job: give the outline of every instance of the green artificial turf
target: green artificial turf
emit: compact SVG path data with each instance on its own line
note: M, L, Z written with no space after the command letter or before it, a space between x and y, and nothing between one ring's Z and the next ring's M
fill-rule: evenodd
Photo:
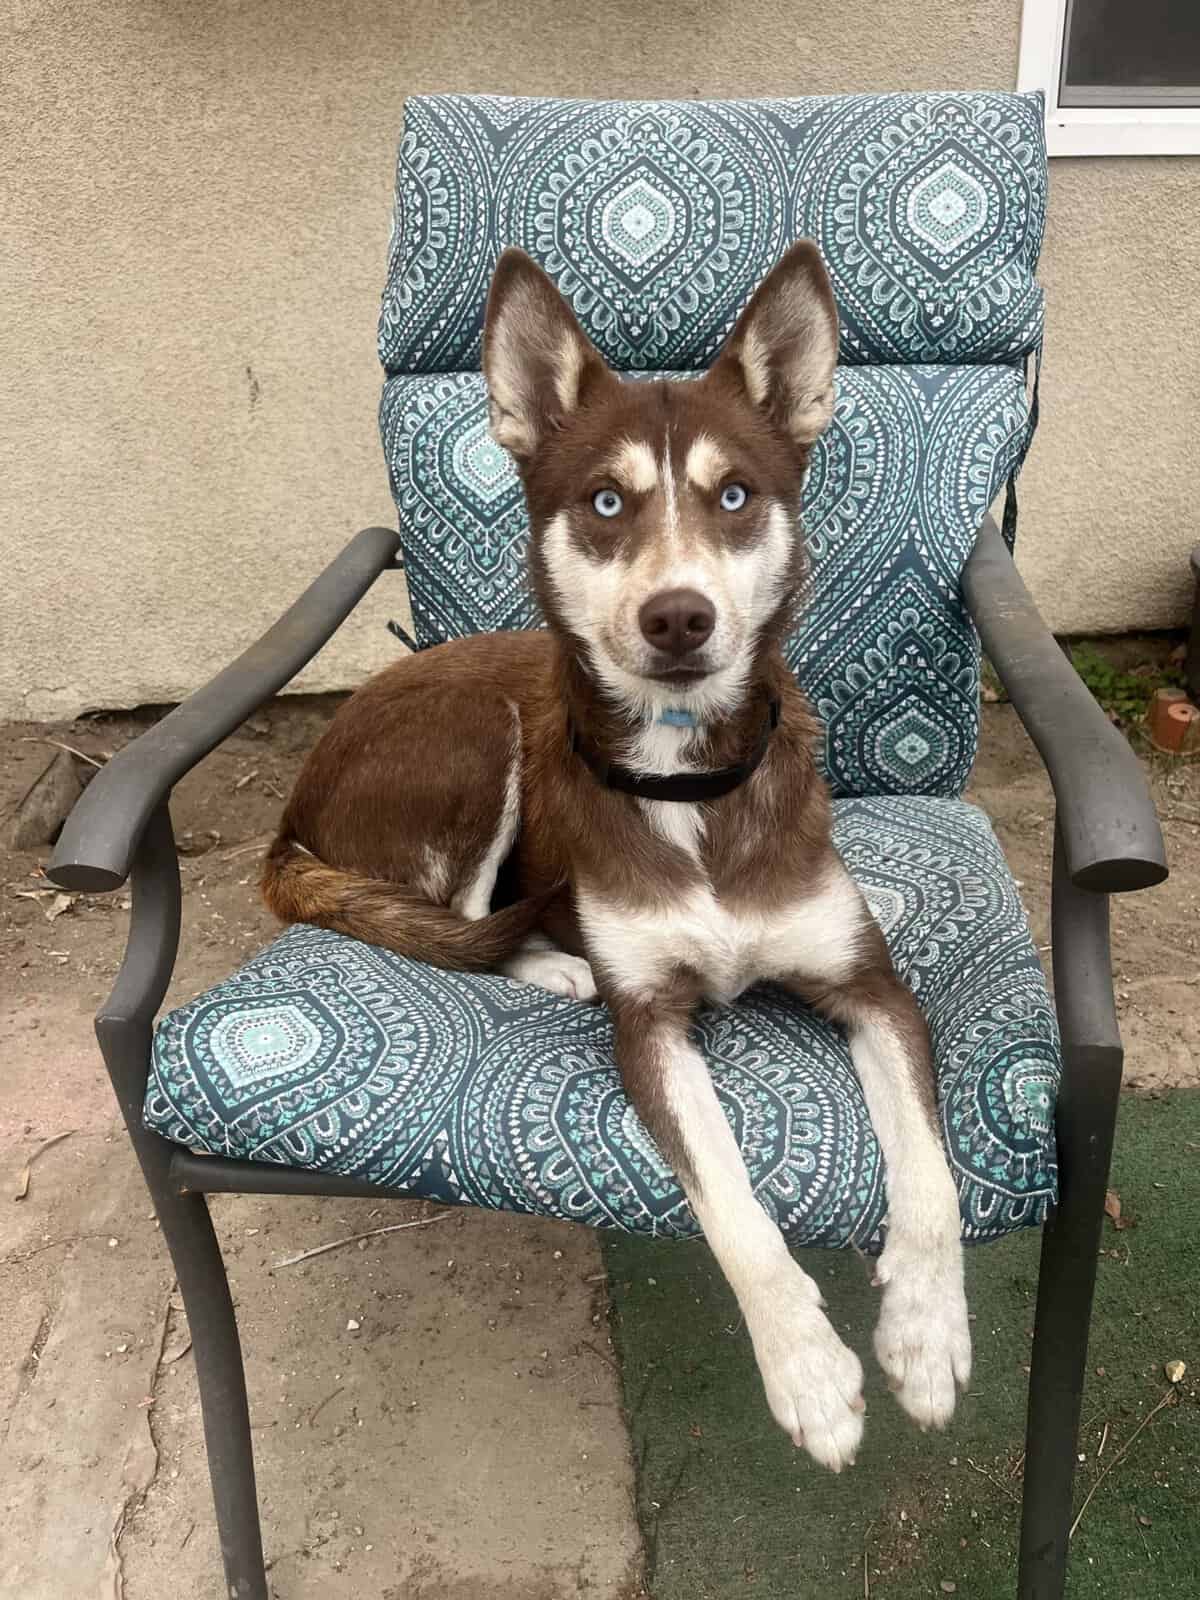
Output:
M924 1436L900 1414L875 1368L868 1341L877 1301L864 1261L849 1253L805 1252L802 1263L821 1283L835 1324L863 1358L868 1377L867 1434L855 1468L835 1478L795 1451L770 1418L736 1304L703 1243L648 1243L620 1238L606 1244L617 1346L637 1470L638 1504L653 1600L724 1600L728 1597L913 1597L954 1593L977 1600L1012 1600L1015 1580L1026 1383L1039 1239L1027 1234L968 1252L968 1293L974 1317L975 1367L970 1391L945 1434ZM1200 1342L1197 1338L1200 1243L1200 1093L1178 1092L1164 1099L1124 1098L1112 1181L1131 1227L1105 1226L1083 1415L1076 1506L1107 1468L1072 1543L1070 1600L1143 1600L1200 1593ZM1169 1389L1163 1363L1186 1361L1185 1379L1118 1461L1136 1428Z

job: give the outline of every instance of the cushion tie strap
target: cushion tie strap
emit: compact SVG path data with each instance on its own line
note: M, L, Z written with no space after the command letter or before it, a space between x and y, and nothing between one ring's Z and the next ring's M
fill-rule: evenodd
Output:
M739 787L756 771L767 751L771 736L780 722L780 699L773 696L768 703L767 712L754 747L743 762L709 772L682 772L666 775L654 775L635 771L610 761L571 723L569 729L570 747L584 762L600 783L613 790L647 800L690 803L697 803L717 799Z

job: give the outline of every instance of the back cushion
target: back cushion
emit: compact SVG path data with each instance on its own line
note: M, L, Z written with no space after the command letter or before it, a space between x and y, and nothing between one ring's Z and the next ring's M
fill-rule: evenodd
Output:
M464 96L410 98L397 168L395 217L378 344L388 373L478 370L484 309L491 272L504 245L519 244L549 271L606 359L619 369L675 370L704 366L715 356L752 289L792 240L805 234L818 240L831 273L843 323L842 360L849 363L999 362L1016 360L1040 343L1043 297L1034 275L1044 224L1045 164L1041 95L991 93L866 95L730 102L615 102Z

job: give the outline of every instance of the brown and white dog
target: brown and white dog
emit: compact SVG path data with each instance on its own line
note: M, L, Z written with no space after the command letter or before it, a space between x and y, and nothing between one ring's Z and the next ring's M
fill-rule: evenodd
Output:
M890 1226L875 1277L883 1289L875 1352L903 1408L923 1427L944 1425L971 1367L956 1193L939 1140L927 1028L911 994L896 977L881 933L832 844L830 799L813 757L818 727L781 654L806 568L798 514L809 449L831 419L838 332L836 305L815 245L798 241L761 283L713 367L697 381L623 381L609 370L548 277L519 250L502 255L491 287L483 349L493 434L516 458L530 510L532 577L548 630L467 637L401 661L364 686L340 710L303 769L265 868L265 898L281 920L314 923L445 968L494 971L610 1008L618 1063L631 1100L675 1172L745 1315L772 1412L793 1440L834 1471L853 1461L863 1428L860 1363L831 1327L821 1297L759 1202L688 1025L700 997L727 1004L760 979L778 984L844 1027L887 1167Z

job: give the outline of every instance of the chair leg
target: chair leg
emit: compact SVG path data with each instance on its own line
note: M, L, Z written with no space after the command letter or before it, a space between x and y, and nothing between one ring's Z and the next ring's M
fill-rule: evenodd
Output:
M180 879L170 820L164 805L149 819L132 873L133 913L125 957L113 990L96 1018L96 1032L119 1105L169 1249L189 1319L221 1549L229 1600L269 1600L262 1549L245 1379L236 1320L223 1260L203 1194L181 1191L170 1172L172 1146L144 1127L142 1111L150 1066L154 1018L167 990L178 945L180 916Z
M1067 1201L1043 1233L1029 1391L1019 1565L1018 1600L1061 1600L1065 1587L1079 1427L1102 1212L1102 1194L1099 1205Z
M1052 909L1056 1003L1063 1044L1063 1071L1056 1112L1059 1183L1059 1204L1043 1235L1030 1379L1017 1600L1061 1600L1065 1590L1080 1416L1105 1196L1119 1100L1123 1055L1113 1002L1107 898L1080 890L1068 879L1061 835L1056 833Z
M187 1313L201 1403L209 1469L228 1597L232 1600L269 1600L263 1556L245 1376L236 1318L222 1255L203 1194L171 1195L164 1205L160 1196L159 1221L168 1244Z

